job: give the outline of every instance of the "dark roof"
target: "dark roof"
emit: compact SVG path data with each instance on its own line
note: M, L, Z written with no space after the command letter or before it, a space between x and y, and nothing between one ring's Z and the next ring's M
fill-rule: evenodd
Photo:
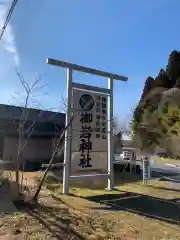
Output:
M26 115L28 120L32 121L45 122L50 122L56 124L63 125L64 127L65 123L65 114L63 113L49 111L36 109L29 108L25 109L20 107L2 104L0 104L0 119L21 120L23 111Z
M27 130L33 123L33 131L31 135L31 136L36 137L34 136L38 137L53 136L59 133L61 129L65 126L65 114L56 112L46 111L36 109L32 109L28 108L29 109L25 109L26 118L25 122L24 133L25 135L29 134ZM22 113L24 109L14 106L0 104L0 133L6 135L13 135L13 136L18 134L19 122L22 118ZM58 126L59 131L56 131L56 130Z

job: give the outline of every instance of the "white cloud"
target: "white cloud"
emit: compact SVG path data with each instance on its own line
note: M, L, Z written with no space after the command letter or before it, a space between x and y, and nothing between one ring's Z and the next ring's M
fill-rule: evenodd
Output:
M6 29L5 30L4 34L0 43L0 48L2 48L11 55L11 56L13 60L15 65L18 66L19 66L20 61L19 60L19 56L17 50L15 38L12 27L10 23L10 21ZM3 27L6 16L6 15L8 12L9 8L11 4L11 1L9 0L0 0L0 29Z

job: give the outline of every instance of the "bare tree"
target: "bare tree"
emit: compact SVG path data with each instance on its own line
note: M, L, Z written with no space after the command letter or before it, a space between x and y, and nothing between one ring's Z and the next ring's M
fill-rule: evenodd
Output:
M43 177L42 177L36 192L33 198L34 201L36 201L38 197L42 187L45 179L49 171L50 170L55 158L57 153L58 153L59 150L62 150L65 138L65 133L70 126L71 126L72 122L74 119L76 115L74 114L73 114L68 124L61 132L60 136L56 139L55 144L54 150L53 150L51 158L49 162L48 166L43 175Z
M60 153L64 152L64 143L66 139L65 138L65 132L69 129L67 128L72 127L72 123L77 114L80 112L80 109L76 109L72 108L72 114L71 119L70 119L68 124L59 132L59 129L57 129L57 132L55 131L55 135L53 139L53 148L52 155L50 159L49 163L41 179L36 192L35 191L35 195L33 197L33 201L37 201L38 197L44 182L46 177L52 166L55 160L57 155ZM68 111L67 110L67 101L62 97L61 105L64 112ZM68 136L71 138L72 138L72 136ZM57 133L57 136L56 134Z
M23 151L27 144L29 139L31 136L35 127L36 123L43 113L43 111L39 111L35 119L31 121L28 120L29 115L30 113L28 108L30 105L38 102L36 98L39 91L43 89L45 87L41 85L40 84L40 79L38 76L31 84L26 80L25 80L21 74L17 70L17 75L20 82L22 86L24 91L24 95L21 93L15 93L16 95L12 97L18 102L19 106L20 104L21 114L20 119L18 125L18 145L16 163L16 179L17 191L19 194L22 190L23 176L24 178L23 171L20 179L20 167L21 163L24 170L25 162L25 161L22 156ZM23 103L18 100L18 96L22 101L23 99Z

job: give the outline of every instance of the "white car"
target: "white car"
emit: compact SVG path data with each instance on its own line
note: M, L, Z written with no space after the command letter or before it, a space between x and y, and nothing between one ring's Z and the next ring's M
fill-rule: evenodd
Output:
M134 160L134 152L132 151L124 150L126 151L122 151L122 154L121 152L120 156L122 160L130 161L130 162Z
M115 163L116 163L120 164L129 163L133 161L136 161L135 153L136 155L135 151L127 149L124 149L119 155L117 154L116 153L114 159Z

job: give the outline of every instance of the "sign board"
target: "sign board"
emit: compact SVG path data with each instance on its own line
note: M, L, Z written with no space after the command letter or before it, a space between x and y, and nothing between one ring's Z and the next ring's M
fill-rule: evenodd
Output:
M72 153L71 168L71 172L85 171L90 170L90 171L97 170L107 170L107 159L108 143L107 120L107 95L88 91L79 89L72 89L72 100L73 104L72 108L76 115L72 123Z
M46 63L68 69L67 70L67 103L66 122L65 133L64 156L63 181L63 194L69 194L69 179L81 179L105 177L108 178L108 189L112 191L113 183L113 166L112 162L113 158L113 132L112 125L110 121L113 120L113 81L115 80L127 81L128 78L120 75L94 69L66 62L48 58ZM74 165L83 168L81 169L93 168L91 153L96 153L103 150L107 156L107 172L102 174L103 173L88 174L72 176L72 164L71 160L72 154L72 150L78 151L80 157L78 163ZM108 78L108 88L103 88L72 82L73 75L73 71L78 71L88 73L94 75L106 77ZM77 114L76 119L72 118L72 102L74 109L80 110L78 116ZM99 158L92 156L96 163L101 162ZM108 113L107 112L107 95L105 98L105 94L108 94ZM94 94L94 92L102 93L104 96L98 94ZM82 90L83 89L90 92L83 93ZM76 134L77 133L80 135L78 140ZM109 119L108 125L106 119L108 114L108 121ZM71 127L72 120L76 120L73 123ZM107 124L108 126L108 134L107 131ZM80 91L74 89L81 89ZM72 96L72 91L73 93L73 99ZM76 143L77 140L79 144Z
M150 179L151 175L150 173L151 173L150 158L146 156L142 158L143 172L143 181L146 181Z

